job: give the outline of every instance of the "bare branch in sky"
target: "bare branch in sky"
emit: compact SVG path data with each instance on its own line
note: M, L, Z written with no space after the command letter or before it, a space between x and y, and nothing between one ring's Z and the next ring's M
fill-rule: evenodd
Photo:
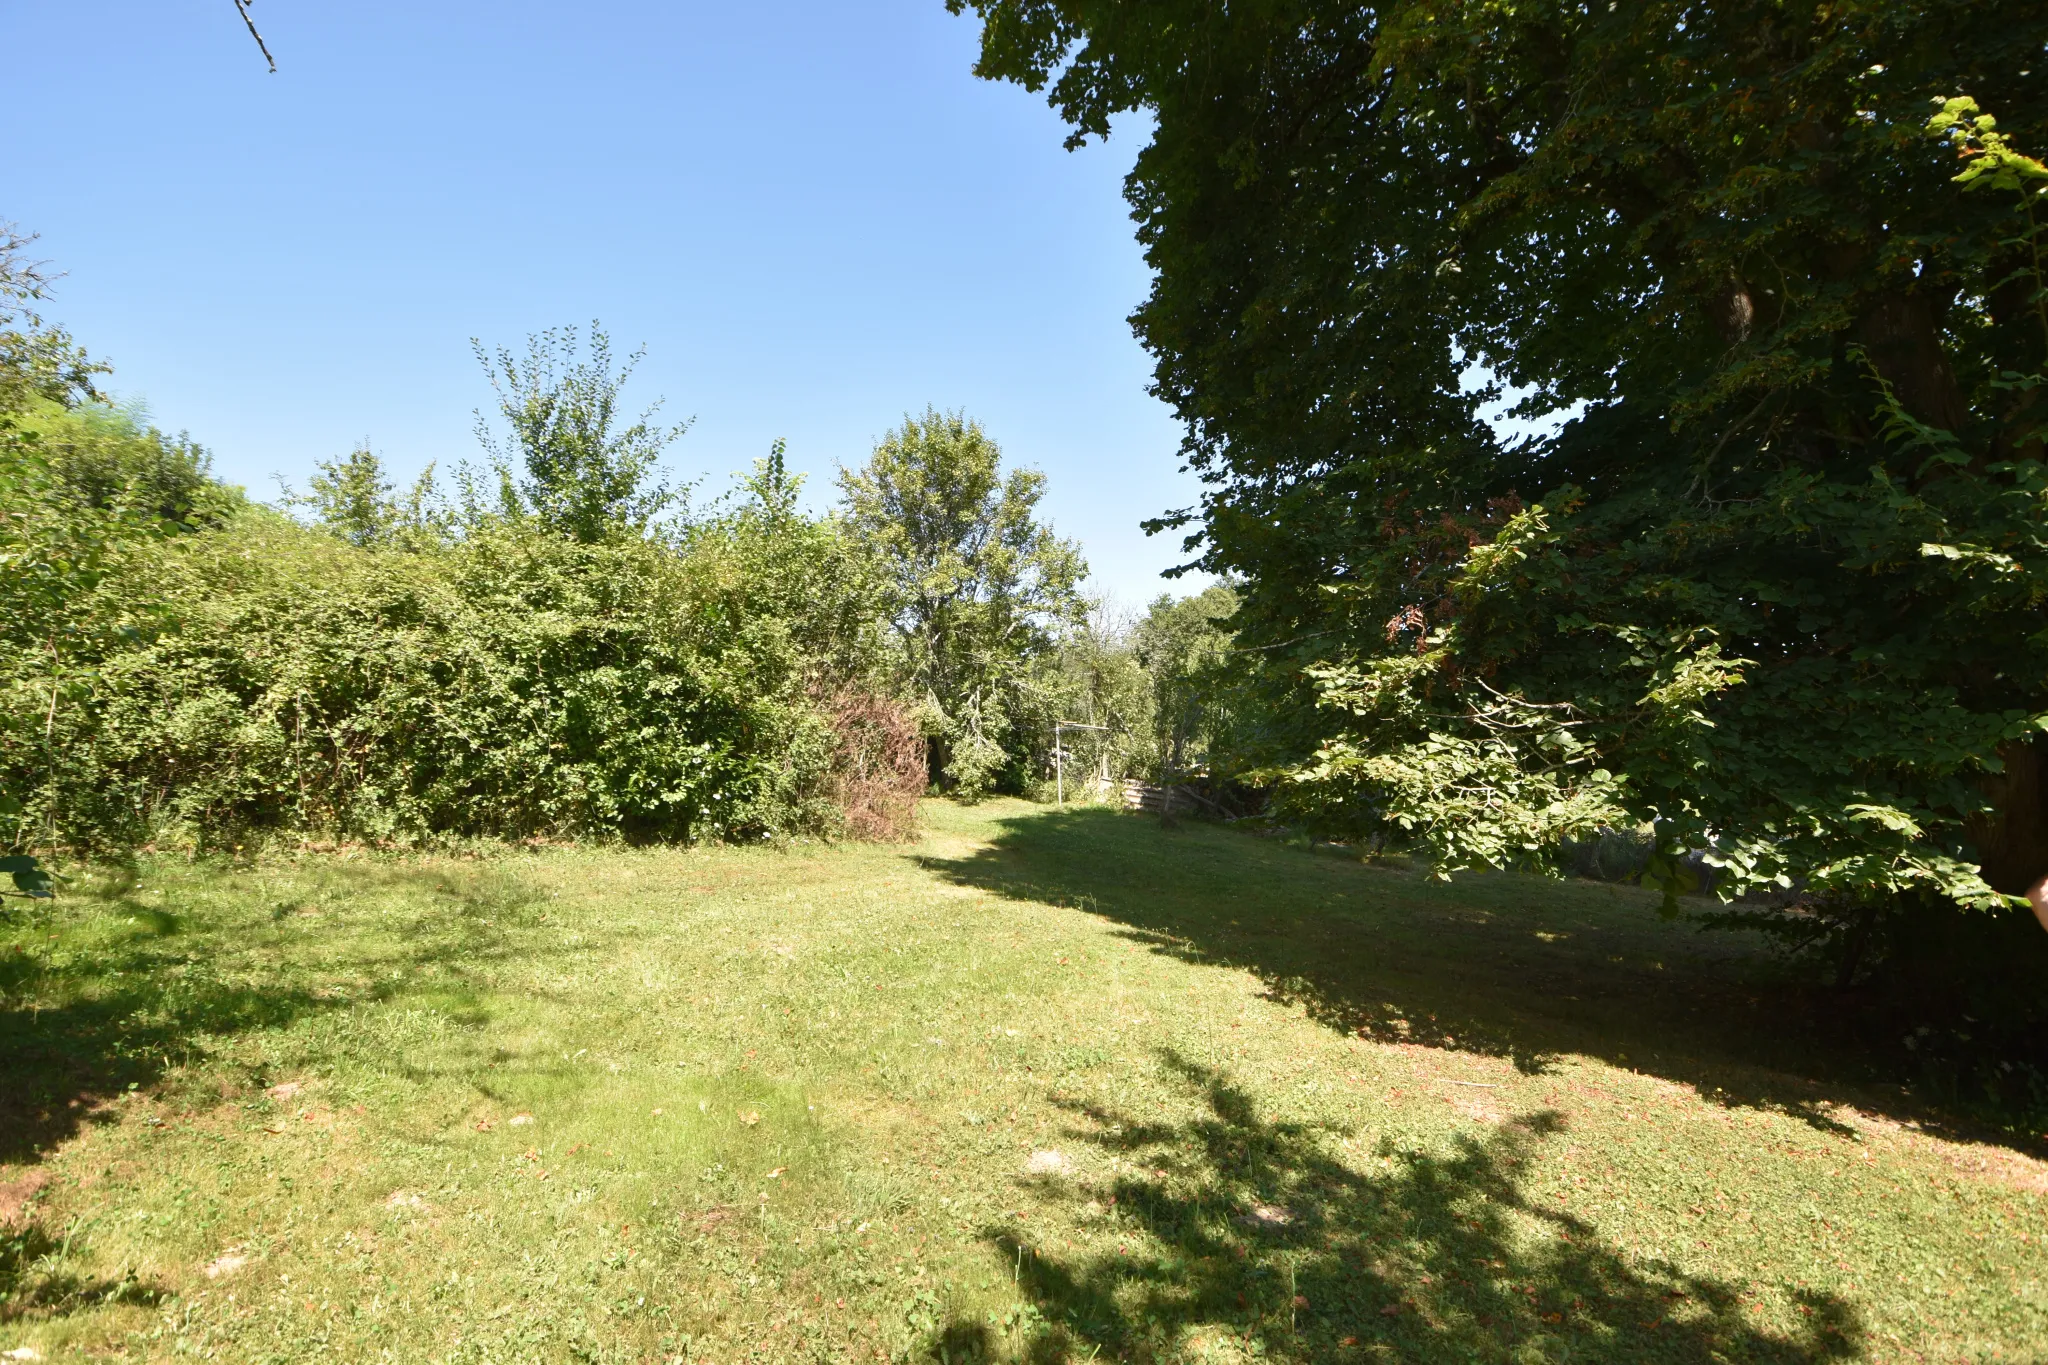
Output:
M250 5L253 0L234 0L235 5L251 35L268 64L271 73L276 74L276 64L250 14Z

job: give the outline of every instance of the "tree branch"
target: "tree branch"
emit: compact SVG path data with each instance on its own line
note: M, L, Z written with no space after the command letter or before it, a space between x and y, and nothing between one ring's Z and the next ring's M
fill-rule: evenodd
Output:
M261 34L255 25L251 16L249 7L252 0L234 0L235 5L249 32L265 59L272 74L276 73L277 68L274 58L270 53Z

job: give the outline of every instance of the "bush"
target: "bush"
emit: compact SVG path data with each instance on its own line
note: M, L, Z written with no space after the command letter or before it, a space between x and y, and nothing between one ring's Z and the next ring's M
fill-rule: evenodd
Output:
M13 724L0 745L0 783L21 800L23 826L48 842L100 848L155 841L200 849L235 844L272 832L403 843L441 836L613 836L636 840L756 839L786 832L893 834L908 826L910 806L883 704L817 703L819 681L860 664L857 647L819 657L821 626L777 613L742 516L698 528L685 546L634 538L585 545L528 524L483 525L459 542L414 551L360 547L261 509L247 509L217 529L137 545L79 609L90 619L141 623L102 642L87 686L52 694L33 653L13 656L0 696Z
M282 833L390 843L454 836L592 836L647 840L752 839L801 832L894 836L908 828L922 770L904 750L901 713L870 694L882 671L886 609L874 558L836 519L802 515L778 445L720 515L654 523L655 513L681 502L647 482L665 433L610 426L618 384L601 332L587 361L561 333L536 338L527 366L503 355L506 406L529 477L515 486L502 459L503 505L435 503L429 474L400 505L369 449L323 465L309 497L285 499L317 522L307 527L212 480L203 451L99 400L89 378L103 370L21 307L42 285L14 259L19 240L0 230L0 844L108 850L151 841L204 850Z
M105 846L155 839L204 848L279 829L383 841L442 835L617 835L635 839L756 838L772 832L829 827L830 731L804 694L797 660L778 621L745 621L716 608L717 584L701 582L692 562L645 541L586 546L547 534L506 529L423 555L359 550L260 512L218 531L177 539L142 557L100 591L102 614L120 615L128 600L158 598L168 610L154 628L106 653L90 697L57 710L48 769L20 745L4 756L6 785L27 795L28 814L72 845ZM37 699L33 672L12 681L10 712Z
M916 806L929 781L924 737L914 717L903 706L871 692L847 690L825 699L822 705L835 737L831 782L832 795L848 834L857 839L892 841L908 838L913 831Z

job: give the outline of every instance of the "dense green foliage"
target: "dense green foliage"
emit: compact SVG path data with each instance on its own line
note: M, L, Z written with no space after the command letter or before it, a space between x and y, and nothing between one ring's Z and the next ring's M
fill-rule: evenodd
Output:
M307 490L264 508L211 478L205 451L99 399L90 382L102 368L27 310L43 283L19 264L19 242L3 252L9 408L0 417L0 595L9 646L0 661L0 837L18 848L224 847L272 836L409 843L451 836L745 839L805 831L891 838L907 833L929 770L963 793L1029 788L1052 773L1054 721L1102 715L1088 770L1156 773L1155 681L1126 632L1087 621L1079 551L1035 520L1043 475L1001 471L999 450L973 422L932 412L889 435L865 468L844 474L845 513L806 513L779 444L729 496L697 511L656 481L659 449L680 432L616 417L630 363L615 365L602 329L530 337L526 356L483 352L508 438L478 420L488 459L458 469L454 497L439 495L431 468L401 497L369 444L317 466Z
M1183 600L1160 595L1134 629L1134 653L1147 674L1151 695L1150 758L1159 780L1171 782L1210 766L1212 752L1229 749L1235 736L1230 704L1235 672L1241 667L1227 623L1240 601L1234 589L1218 585Z
M851 528L878 555L890 578L906 693L917 707L934 751L933 774L964 796L1021 784L1028 737L1049 729L1048 698L1031 685L1036 664L1052 655L1063 634L1079 626L1084 607L1077 588L1087 571L1076 544L1059 539L1035 518L1045 484L1044 474L1024 468L1002 473L1000 449L978 424L961 415L928 410L883 438L864 467L842 471L841 484Z
M495 460L501 501L435 499L429 475L400 501L368 448L322 466L305 497L286 497L311 525L254 504L210 477L204 452L96 399L82 352L24 310L41 284L20 272L14 245L4 361L10 405L0 416L0 819L15 847L235 846L270 833L385 842L472 835L755 839L786 831L898 833L923 770L890 744L883 578L839 519L802 514L779 449L720 507L652 528L669 499L650 479L658 441L644 420L620 433L611 418L619 385L601 332L587 361L555 333L537 339L526 365L499 357L520 468Z
M656 481L662 451L686 431L688 423L665 429L651 425L660 403L622 426L618 408L621 389L645 352L636 351L615 368L608 334L593 322L586 355L576 328L567 327L530 335L523 357L503 347L491 353L473 339L472 346L491 383L506 434L501 438L482 414L477 416L477 434L489 457L485 470L461 470L462 508L468 519L530 517L548 529L586 543L643 531L677 500L674 492Z
M147 623L92 653L90 685L60 698L46 736L27 735L6 754L6 777L35 822L77 843L238 841L265 828L384 840L442 834L618 834L634 838L758 837L774 831L832 828L828 794L835 739L812 700L812 683L857 680L865 660L820 612L780 613L807 600L799 584L849 581L830 572L845 547L828 532L781 537L762 524L768 513L755 502L696 527L683 547L632 537L592 545L517 524L489 525L431 549L372 548L247 507L217 530L140 544L81 608L90 619ZM25 654L6 711L27 714L46 686L37 658ZM845 610L828 591L821 609Z
M431 541L441 535L439 509L433 501L434 467L429 465L402 504L394 495L394 489L386 477L381 460L365 442L338 460L318 462L307 493L301 496L285 485L283 506L306 513L312 521L356 546L367 548L402 541Z
M2048 478L2040 446L2044 345L2035 165L2012 152L2048 148L2048 12L2013 0L1540 4L974 0L985 21L981 73L1046 86L1081 139L1130 109L1156 120L1128 187L1156 284L1135 320L1210 488L1198 517L1204 563L1245 579L1241 637L1268 665L1273 760L1293 764L1301 807L1328 822L1406 828L1446 867L1546 860L1562 840L1612 824L1655 823L1665 872L1681 848L1709 849L1725 888L1798 885L1816 908L1936 899L1992 907L2048 871L2048 792L2037 734L2048 721ZM1481 415L1506 385L1515 408L1498 432ZM1979 126L1964 94L2005 122Z

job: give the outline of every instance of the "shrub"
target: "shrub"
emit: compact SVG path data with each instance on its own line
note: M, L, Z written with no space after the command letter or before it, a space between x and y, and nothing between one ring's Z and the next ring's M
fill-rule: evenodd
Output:
M846 690L822 700L834 737L831 790L847 834L858 839L890 841L908 838L913 831L916 806L929 781L924 739L914 717L901 705L870 691Z
M756 839L780 832L899 831L909 819L884 705L822 707L813 700L804 625L752 608L747 563L728 536L706 530L687 551L641 538L584 544L523 524L484 526L460 542L417 552L362 548L253 508L218 529L145 546L93 591L90 616L148 621L102 650L86 694L60 699L44 737L16 725L0 755L0 782L23 795L28 826L80 847L154 840L210 848L280 830L382 842L445 836L619 836L636 840ZM12 716L33 715L48 693L29 656L6 678L5 709ZM835 792L854 802L841 816Z

